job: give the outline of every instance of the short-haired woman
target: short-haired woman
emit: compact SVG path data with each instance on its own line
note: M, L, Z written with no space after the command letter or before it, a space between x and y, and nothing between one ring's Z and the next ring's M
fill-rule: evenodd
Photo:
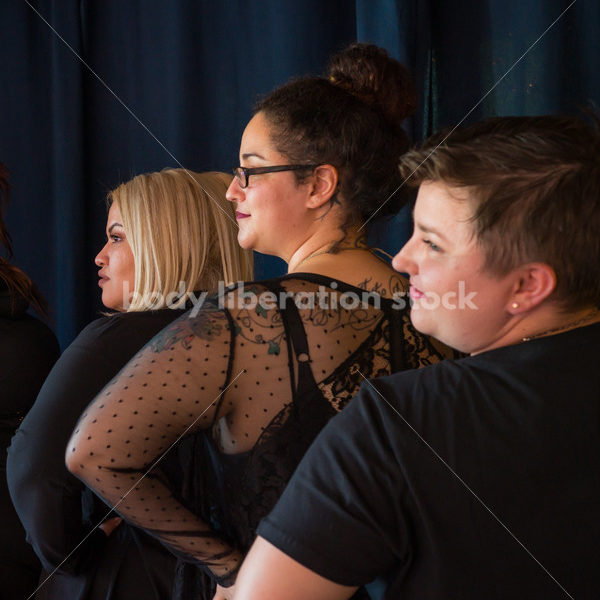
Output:
M108 512L104 504L90 501L91 494L84 493L86 514L82 514L82 484L65 470L64 449L77 418L95 395L150 338L191 306L202 301L207 291L216 291L219 281L232 282L248 278L252 273L250 254L237 246L234 212L224 196L231 177L222 173L196 173L181 169L169 169L158 172L139 175L108 193L109 210L106 228L107 243L97 256L103 304L114 313L91 322L63 354L46 381L32 409L18 431L10 449L8 474L12 496L30 541L50 577L43 581L37 597L52 599L128 599L133 597L162 599L170 596L175 570L174 558L149 536L114 519L106 522L99 531L91 528ZM178 467L175 455L164 469L177 480Z
M366 383L346 411L329 423L305 457L274 511L259 527L259 536L240 573L236 599L341 600L350 597L356 588L380 575L387 598L442 600L453 598L596 598L600 586L598 567L600 534L600 198L600 128L573 117L501 117L433 138L404 157L400 167L412 185L420 185L414 213L414 234L392 263L410 276L413 322L418 330L432 335L472 356Z
M396 211L402 200L396 193L402 182L396 163L409 144L400 122L414 109L413 87L404 68L379 48L359 43L335 56L326 77L309 77L290 82L263 99L241 137L240 160L227 196L236 206L239 245L277 256L288 262L288 275L273 280L246 284L220 295L211 307L177 321L139 354L86 411L67 450L68 467L116 508L123 517L145 528L173 549L182 560L202 567L211 580L196 581L197 569L183 569L182 597L212 599L215 581L231 588L241 558L253 540L259 520L270 511L309 444L329 418L344 408L365 378L429 364L443 358L442 351L410 326L403 279L367 246L365 225L374 213ZM177 495L152 472L143 476L152 463L186 432L208 429L186 470L189 480L183 495Z

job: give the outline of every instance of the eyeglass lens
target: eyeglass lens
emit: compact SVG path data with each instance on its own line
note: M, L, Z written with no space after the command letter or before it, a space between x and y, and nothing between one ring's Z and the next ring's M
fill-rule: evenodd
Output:
M241 167L237 167L233 169L234 176L236 177L241 188L243 188L247 187L247 176L245 170Z

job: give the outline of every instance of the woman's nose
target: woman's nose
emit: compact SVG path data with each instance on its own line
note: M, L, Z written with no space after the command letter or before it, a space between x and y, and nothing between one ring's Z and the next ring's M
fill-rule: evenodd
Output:
M235 175L229 186L226 192L226 199L232 202L240 202L243 198L243 190L240 186L238 178Z
M96 256L94 260L95 264L99 267L102 267L106 265L108 261L107 256L105 250L106 248L106 244Z
M412 257L412 245L410 239L399 252L394 257L392 261L392 265L394 269L402 273L406 273L411 275L416 273L416 264Z

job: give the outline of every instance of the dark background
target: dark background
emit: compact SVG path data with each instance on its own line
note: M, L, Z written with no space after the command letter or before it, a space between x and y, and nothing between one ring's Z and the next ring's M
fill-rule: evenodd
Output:
M64 348L101 307L93 258L104 243L105 192L136 174L179 164L193 170L226 170L237 163L239 140L256 98L293 76L323 72L329 55L354 40L377 43L410 67L419 88L419 109L416 118L407 125L415 141L437 129L490 116L575 112L600 98L599 42L600 10L599 0L577 0L529 52L525 53L572 2L567 0L28 0L41 16L23 0L0 0L0 159L11 169L13 192L7 220L14 239L16 262L37 282L51 304L53 325ZM405 213L376 227L379 245L394 253L408 236L409 215ZM285 272L282 261L257 255L257 277ZM88 64L97 77L66 47L65 42ZM496 87L492 88L522 55L526 54Z

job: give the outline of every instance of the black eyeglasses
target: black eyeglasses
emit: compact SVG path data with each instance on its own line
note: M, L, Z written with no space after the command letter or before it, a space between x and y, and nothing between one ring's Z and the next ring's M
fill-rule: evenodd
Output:
M251 168L238 166L233 168L233 173L242 189L247 188L249 179L250 175L287 171L293 171L305 169L314 169L320 165L309 164L304 165L290 165L270 166Z

